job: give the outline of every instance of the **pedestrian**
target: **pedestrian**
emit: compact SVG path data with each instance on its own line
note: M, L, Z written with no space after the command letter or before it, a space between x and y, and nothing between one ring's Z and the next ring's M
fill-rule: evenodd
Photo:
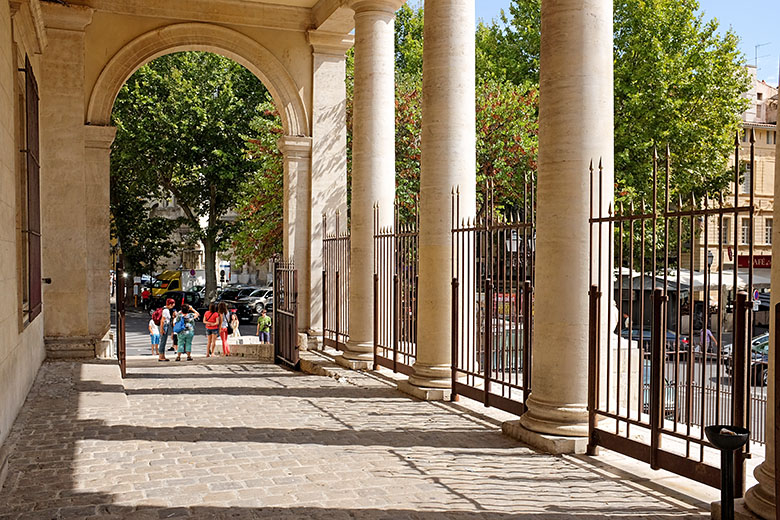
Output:
M148 311L150 301L151 293L145 285L142 291L141 296L143 309Z
M261 314L258 318L257 325L257 331L256 333L261 343L271 343L270 335L270 331L272 320L267 314L266 310L262 308Z
M153 317L149 321L148 327L150 336L152 355L158 354L158 348L160 341L160 331L158 325L155 323Z
M216 311L216 304L212 302L209 305L208 310L204 313L203 320L206 328L207 340L207 357L210 357L214 352L216 344L216 339L219 328L219 317Z
M173 323L172 318L175 317L175 311L173 309L175 305L175 301L171 298L167 298L165 308L163 308L162 313L160 329L160 333L159 356L158 361L170 361L165 356L165 349L168 336L173 334Z
M715 348L719 347L718 346L717 342L712 332L709 328L702 328L700 334L700 347L704 352L709 353L713 351L713 343Z
M228 331L228 325L230 322L230 314L225 302L220 302L218 308L218 313L220 317L219 333L222 343L222 353L226 356L230 355L230 348L227 340L229 332Z
M242 336L239 329L240 323L236 313L231 313L231 319L230 324L232 328L232 332L229 337L237 338Z
M199 313L189 305L185 303L186 304L182 304L181 312L177 315L177 320L184 321L183 328L178 334L179 338L176 361L180 361L182 353L186 352L187 356L187 361L192 361L192 357L191 353L192 349L192 342L195 332L194 327L194 323L197 318L199 318Z

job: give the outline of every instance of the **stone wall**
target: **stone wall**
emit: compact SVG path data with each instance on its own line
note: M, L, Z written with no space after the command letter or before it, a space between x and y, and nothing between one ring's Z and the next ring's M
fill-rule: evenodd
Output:
M25 156L19 152L20 119L25 115L19 113L20 87L24 76L16 69L24 66L24 55L28 54L37 76L40 69L37 56L42 44L40 36L36 35L34 14L30 6L37 7L37 2L1 0L0 5L0 116L0 207L0 221L6 225L0 226L0 286L2 290L0 297L0 478L7 454L2 446L33 382L44 357L43 334L44 311L30 324L24 323L21 307L20 283L21 241L20 202L21 198L20 171Z

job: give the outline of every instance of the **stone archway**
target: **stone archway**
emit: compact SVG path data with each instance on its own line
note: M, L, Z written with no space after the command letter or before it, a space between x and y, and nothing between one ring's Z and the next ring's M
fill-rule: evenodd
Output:
M136 38L126 45L111 58L101 72L92 90L87 108L86 125L109 126L114 102L123 84L141 66L163 55L175 52L189 50L213 52L231 59L244 66L261 80L270 93L282 118L285 136L310 136L310 126L306 109L294 81L282 64L270 51L253 39L232 29L205 23L181 23L167 26L148 32Z

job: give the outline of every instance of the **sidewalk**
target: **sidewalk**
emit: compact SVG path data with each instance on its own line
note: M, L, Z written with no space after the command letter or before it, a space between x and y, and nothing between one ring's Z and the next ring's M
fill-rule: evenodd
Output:
M488 519L707 518L710 513L665 495L654 486L617 477L576 457L558 457L537 453L501 435L499 426L472 413L446 405L410 400L381 379L358 373L342 379L298 374L273 365L261 365L227 359L158 364L132 359L126 381L122 381L114 364L45 363L9 438L11 453L8 476L0 495L0 519L13 518L229 518Z

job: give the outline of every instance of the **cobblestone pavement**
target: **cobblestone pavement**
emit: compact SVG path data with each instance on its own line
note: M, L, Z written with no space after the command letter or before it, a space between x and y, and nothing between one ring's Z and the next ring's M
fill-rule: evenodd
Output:
M578 459L539 454L501 435L499 426L452 406L411 400L380 379L357 373L345 382L325 377L301 375L275 366L217 360L158 364L133 360L126 381L119 380L117 367L105 364L45 363L9 438L11 454L6 482L0 493L0 518L51 519L55 518L148 519L184 517L211 518L424 519L492 519L701 518L708 514L643 485L609 476Z

